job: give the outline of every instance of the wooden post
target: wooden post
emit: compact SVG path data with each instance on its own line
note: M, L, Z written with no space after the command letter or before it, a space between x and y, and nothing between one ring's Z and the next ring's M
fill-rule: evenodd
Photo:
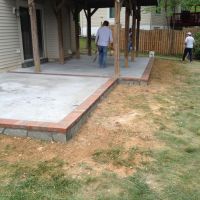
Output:
M130 49L128 49L130 40L129 37L130 39L129 34L129 24L130 12L130 8L129 10L128 6L126 6L125 21L125 48L124 52L125 62L125 67L128 68L128 60L129 54L128 50Z
M132 44L131 59L132 63L135 59L135 48L136 34L135 35L136 31L136 6L137 5L133 4L133 8L132 23Z
M65 63L64 52L63 36L63 28L62 13L62 9L60 9L57 14L56 16L57 18L58 32L59 48L59 58L60 64L64 64Z
M88 36L87 40L88 54L90 57L91 55L91 10L89 7L87 10L87 38Z
M38 38L37 21L36 12L35 1L33 0L28 0L29 13L30 17L31 27L32 43L33 51L33 55L35 68L35 72L38 73L41 71L40 60L39 46L38 42Z
M80 59L80 49L79 34L79 10L77 9L75 9L74 17L75 21L75 31L76 45L76 58L79 59Z
M114 60L115 72L115 76L117 79L120 75L120 13L121 7L120 0L115 0L115 23L114 40L114 48L115 56Z
M86 10L84 10L87 21L87 41L88 55L90 56L92 55L92 51L91 38L91 18L94 13L99 9L97 8L93 9L92 13L91 11L91 8L88 8L86 13Z
M137 13L137 26L136 41L136 57L138 57L139 51L139 44L140 30L140 19L141 21L140 17L141 19L140 13L141 15L140 11L141 13L140 6L138 6Z

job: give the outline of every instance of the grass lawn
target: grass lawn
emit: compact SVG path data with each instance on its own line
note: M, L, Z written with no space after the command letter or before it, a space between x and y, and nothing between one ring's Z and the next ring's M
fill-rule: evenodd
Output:
M200 200L200 93L200 63L196 62L185 64L175 60L169 60L158 58L155 62L149 86L141 86L119 85L100 103L87 122L75 137L66 144L44 142L25 138L16 138L0 136L0 200L37 200L41 199L92 200Z
M79 39L80 43L80 52L83 53L87 53L87 38L83 37L80 37L80 41ZM96 40L92 39L92 51L94 52L96 49L95 41Z

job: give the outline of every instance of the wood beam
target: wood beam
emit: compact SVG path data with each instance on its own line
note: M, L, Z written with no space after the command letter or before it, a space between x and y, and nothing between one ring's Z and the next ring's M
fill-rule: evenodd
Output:
M59 60L60 64L64 64L65 63L64 48L63 30L63 21L62 10L62 6L64 6L66 2L64 1L66 0L58 0L56 1L51 1L52 7L54 11L54 13L56 17L57 22L58 38L58 44L59 56Z
M63 33L63 23L62 16L63 18L62 14L62 10L63 9L59 10L56 16L57 20L58 31L58 35L59 51L59 60L60 64L64 64L65 63L64 48Z
M41 71L40 60L39 46L38 41L38 37L37 22L36 9L35 5L35 1L33 0L28 0L29 13L30 17L31 27L32 43L33 51L33 56L35 68L35 72L38 73Z
M86 11L84 8L84 12L87 20L87 41L88 55L91 56L92 54L92 45L91 30L91 19L92 15L99 9L93 9L91 12L91 8L88 8Z
M80 10L76 8L75 9L74 13L75 27L75 31L76 45L76 58L79 59L80 59L80 49L79 34L79 16Z
M115 23L114 40L114 49L115 55L114 59L115 73L115 78L118 78L120 75L120 15L121 5L121 1L119 0L115 0Z
M140 33L140 25L141 15L140 17L141 13L141 8L142 7L138 6L137 13L137 25L136 40L136 57L138 57L139 51L139 47Z
M125 62L125 67L128 68L128 63L129 51L128 53L129 49L129 41L130 43L129 39L130 41L129 32L129 26L130 12L130 8L129 10L128 6L126 6L125 17L125 48L124 52Z
M87 20L87 40L88 54L90 57L92 54L91 39L91 10L89 7L87 10L87 17L88 15Z
M94 13L95 14L98 9L99 8L96 8L92 10L91 15L92 17Z
M65 6L66 0L61 0L57 6L56 7L56 11L58 12Z
M86 19L88 18L88 14L85 8L84 11Z
M133 4L133 9L132 14L133 12L132 17L132 45L131 58L132 63L135 59L135 48L136 34L136 6L137 5Z
M133 2L130 0L128 0L128 3L130 11L134 10L133 9ZM132 16L132 12L130 12L131 17Z

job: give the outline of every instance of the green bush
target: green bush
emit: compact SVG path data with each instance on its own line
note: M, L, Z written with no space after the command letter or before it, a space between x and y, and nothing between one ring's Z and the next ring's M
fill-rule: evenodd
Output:
M200 32L198 32L194 35L195 41L194 55L196 59L200 59Z

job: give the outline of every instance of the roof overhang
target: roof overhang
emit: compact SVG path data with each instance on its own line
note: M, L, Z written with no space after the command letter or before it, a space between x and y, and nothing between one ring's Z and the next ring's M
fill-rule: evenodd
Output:
M85 8L105 8L114 7L115 0L74 0L80 7ZM158 5L157 0L129 0L132 1L134 3L135 3L139 6L154 6Z

